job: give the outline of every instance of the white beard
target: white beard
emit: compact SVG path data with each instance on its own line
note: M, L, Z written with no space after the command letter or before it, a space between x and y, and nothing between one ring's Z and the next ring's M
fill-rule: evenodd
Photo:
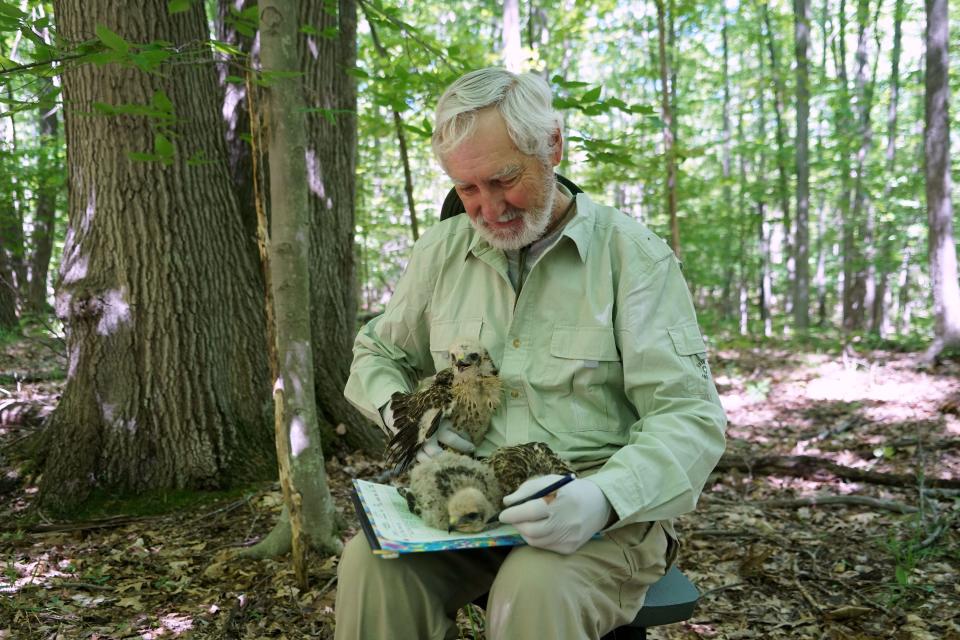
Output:
M514 235L505 237L496 233L490 229L481 217L471 220L474 227L483 239L495 248L505 251L517 250L530 244L541 238L544 232L549 225L556 194L555 180L551 171L547 171L545 180L542 186L545 194L542 206L525 210L517 209L512 207L508 208L500 218L500 222L507 222L520 216L523 222L521 230Z

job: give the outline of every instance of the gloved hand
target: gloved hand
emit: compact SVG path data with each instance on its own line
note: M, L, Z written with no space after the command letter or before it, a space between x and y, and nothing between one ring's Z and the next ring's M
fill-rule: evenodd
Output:
M498 516L501 522L515 525L526 542L531 546L547 549L563 554L572 554L595 534L606 526L612 514L612 507L600 488L588 479L576 479L560 488L553 499L549 497L532 500L516 506L511 506L561 478L557 473L530 479L520 485L515 492L504 497L503 502L506 507Z
M474 445L453 429L452 422L445 418L441 418L440 424L435 433L424 441L416 455L416 462L421 463L439 455L445 450L439 445L441 443L458 452L468 455L472 455L476 449Z

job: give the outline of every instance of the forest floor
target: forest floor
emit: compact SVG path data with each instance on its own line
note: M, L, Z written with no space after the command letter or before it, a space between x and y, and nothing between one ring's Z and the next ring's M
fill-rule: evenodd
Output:
M650 638L960 639L960 490L960 366L952 361L929 370L919 366L919 354L862 349L847 356L771 345L717 348L711 363L730 421L727 454L705 490L698 510L677 522L683 541L679 565L703 592L696 613L687 623L651 629ZM0 623L0 638L34 639L195 638L330 638L333 630L336 557L311 557L309 590L299 591L289 560L255 561L235 558L235 549L251 544L268 532L280 513L281 499L277 484L250 487L239 492L192 498L188 505L151 515L127 505L71 523L50 522L34 508L37 479L16 459L17 443L36 428L26 409L36 403L53 405L62 382L42 381L46 373L62 369L56 358L35 341L8 341L0 354ZM379 459L356 455L332 457L327 468L335 501L349 523L344 539L354 534L356 523L348 496L351 478L374 478L385 470ZM482 637L482 614L461 615L462 638ZM171 505L183 497L171 494Z

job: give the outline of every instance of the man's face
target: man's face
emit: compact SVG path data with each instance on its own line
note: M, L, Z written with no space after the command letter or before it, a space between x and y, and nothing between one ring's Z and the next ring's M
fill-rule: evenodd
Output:
M559 161L559 143L550 163L544 164L539 158L521 153L510 138L502 118L496 109L489 108L479 112L476 132L445 157L445 169L453 180L466 212L476 230L491 246L504 250L518 249L540 238L554 215L556 189L552 169Z

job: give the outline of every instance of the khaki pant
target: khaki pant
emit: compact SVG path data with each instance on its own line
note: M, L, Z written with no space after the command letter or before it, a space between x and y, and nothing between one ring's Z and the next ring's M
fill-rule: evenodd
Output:
M607 533L601 539L591 540L574 554L564 555L527 546L411 554L392 560L375 557L362 533L347 543L339 565L335 639L340 640L440 640L457 637L456 616L458 609L489 591L486 628L489 640L568 639L599 638L613 629L632 621L642 605L648 587L664 575L676 552L676 543L670 540L659 523L635 523Z

